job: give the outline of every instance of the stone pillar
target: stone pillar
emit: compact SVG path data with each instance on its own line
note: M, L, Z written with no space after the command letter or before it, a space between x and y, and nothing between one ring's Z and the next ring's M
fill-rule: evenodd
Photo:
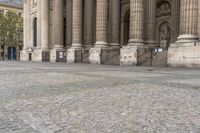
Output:
M38 50L37 58L36 56L35 61L49 61L50 59L49 43L49 0L41 0L41 7L40 5L41 9L40 8L41 12L41 48L39 52Z
M147 0L146 20L146 40L145 42L149 47L154 46L155 46L155 29L156 13L156 5L155 0Z
M95 47L91 49L90 50L89 59L90 63L95 64L102 64L103 61L104 63L104 59L102 57L102 52L109 48L108 41L107 42L108 38L107 35L108 27L108 0L97 0L96 7L96 40Z
M27 9L28 0L25 0L23 6L23 35L24 33L23 38L23 49L25 50L27 47L27 17L28 7Z
M41 1L39 1L41 0L37 1L37 47L40 48L41 46Z
M181 4L180 11L180 34L178 38L177 44L182 43L178 46L184 45L183 46L193 45L196 43L198 39L197 34L198 12L198 1L200 0L181 0L180 6Z
M120 60L120 64L123 65L138 65L139 59L138 52L139 50L137 49L143 49L144 45L143 37L144 23L144 1L142 0L130 0L130 29L129 42L128 46L124 46L121 50L120 54L121 54ZM143 64L146 64L146 62L143 62Z
M72 2L74 1L70 0L66 0L66 46L67 48L71 47L72 41Z
M31 49L31 1L29 0L25 0L24 3L24 23L23 21L24 27L23 26L24 38L23 37L24 44L23 49L20 53L20 60L23 61L28 61L29 59L28 55L30 51L31 52L32 52Z
M82 2L84 1L80 0L73 0L73 15L72 30L73 30L72 33L72 48L77 49L83 48L82 47Z
M86 48L90 48L94 46L94 35L95 37L94 30L94 12L95 14L94 7L95 1L93 0L85 0L84 17L84 47Z
M32 26L31 19L32 21L31 16L31 2L29 1L27 1L27 33L26 31L27 35L27 47L30 48L32 47L31 42L32 40L31 35L32 31L31 33Z
M199 38L199 41L200 41L200 1L198 1L198 38ZM199 43L200 43L200 42Z
M110 38L111 36L110 41L110 46L113 48L119 48L120 46L120 0L111 0L110 3L111 1L110 5L111 3L111 15L110 20L111 18L111 29L110 33L111 31L110 35L111 33Z
M50 58L51 62L59 62L63 61L62 62L66 61L66 52L64 48L63 47L64 36L63 32L64 26L64 1L62 0L55 0L55 7L54 24L55 25L54 32L55 41L54 47L51 51Z
M97 0L97 5L96 20L96 40L95 47L101 48L105 48L108 47L107 37L108 23L108 0Z
M76 51L82 49L82 9L83 5L82 4L83 0L73 0L73 8L72 17L73 15L72 24L72 44L71 48L67 51L67 62L71 63L75 63L76 57L75 58L76 54L75 56Z
M200 47L198 43L198 14L199 6L198 8L199 0L180 0L180 34L178 38L178 39L174 45L171 45L168 51L168 66L179 67L200 67L200 57L199 55L200 51Z
M130 35L129 44L127 45L132 46L143 45L143 38L144 22L144 4L143 0L130 0Z

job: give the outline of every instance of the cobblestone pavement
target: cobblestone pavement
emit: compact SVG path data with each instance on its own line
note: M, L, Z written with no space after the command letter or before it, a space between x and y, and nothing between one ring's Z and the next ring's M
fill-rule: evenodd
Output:
M84 64L46 63L16 62L0 62L0 133L200 133L200 69L172 68L131 67L107 66L88 65Z

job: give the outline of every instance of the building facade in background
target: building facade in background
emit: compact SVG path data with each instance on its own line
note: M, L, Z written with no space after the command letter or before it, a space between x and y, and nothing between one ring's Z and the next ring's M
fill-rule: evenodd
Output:
M4 44L2 38L1 33L0 31L0 60L20 60L20 51L22 50L23 46L23 29L19 29L19 36L20 38L18 44L11 46L6 45ZM22 17L23 9L23 3L21 2L11 2L7 0L2 1L2 0L0 2L0 14L4 14L5 16L6 12L10 11L15 12L20 16ZM0 30L1 31L1 28Z
M80 63L105 64L128 65L168 66L200 67L200 46L199 42L200 32L200 2L199 0L24 0L24 47L21 53L21 61L46 61L57 62Z

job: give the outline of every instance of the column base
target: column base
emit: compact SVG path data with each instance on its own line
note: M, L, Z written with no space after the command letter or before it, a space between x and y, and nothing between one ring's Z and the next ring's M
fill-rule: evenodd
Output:
M176 44L172 46L177 47L185 47L192 46L196 46L196 45L198 41L198 37L193 35L180 35L177 39L176 43L174 43Z
M50 60L50 51L47 49L35 49L32 55L32 61L41 62L49 62Z
M175 67L195 67L200 68L200 45L196 45L198 46L183 47L185 46L181 47L170 47L168 51L168 66Z
M65 49L61 47L60 48L57 47L53 48L50 52L50 61L53 62L66 62L67 60L67 53Z
M120 48L120 44L118 43L111 43L108 45L112 48Z
M90 54L89 59L91 64L97 64L112 65L119 65L120 63L120 48L98 48L94 47L96 48L91 48L90 50Z

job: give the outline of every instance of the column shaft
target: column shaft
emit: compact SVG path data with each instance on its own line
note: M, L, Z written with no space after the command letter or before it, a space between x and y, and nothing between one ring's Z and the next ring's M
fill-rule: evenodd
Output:
M28 0L25 0L23 6L23 19L24 17L23 26L23 35L24 33L23 38L23 49L26 49L27 47L27 11L28 13L27 8Z
M54 31L55 35L54 33L55 37L55 43L54 47L58 48L62 48L63 46L63 32L64 24L63 26L64 22L63 24L64 20L64 9L63 0L55 0L55 16L54 14L55 18L54 21L55 27Z
M89 48L91 48L94 44L94 12L95 14L94 7L95 6L94 3L96 1L92 0L85 0L85 2L84 6L85 4L84 15L85 13L84 18L84 47Z
M97 6L96 21L96 44L95 44L96 46L94 47L108 47L107 38L108 22L108 0L97 0Z
M110 16L111 22L111 29L110 38L111 36L110 43L111 47L120 47L119 40L120 42L120 0L111 0L111 18Z
M69 47L71 46L72 42L72 0L66 0L66 46Z
M41 42L41 48L45 50L47 50L49 47L49 9L48 11L49 5L49 0L41 0L41 39L42 37Z
M37 1L37 47L40 48L41 46L41 1L39 1L41 0Z
M31 1L29 0L27 0L27 12L26 16L27 14L26 19L27 20L26 23L27 23L26 26L27 30L26 28L27 40L26 39L27 43L26 41L27 45L26 43L27 47L32 47L31 44L32 39L31 36L31 32L30 32L32 28L32 27L31 23L32 25L31 20Z
M200 1L198 0L198 37L200 41Z
M143 25L144 21L144 7L143 7L144 5L143 0L130 0L130 35L129 44L128 44L129 46L138 45L142 45L143 43L143 32L144 26L143 28L144 24Z
M149 45L155 45L155 27L156 13L155 15L156 11L156 5L155 0L147 0L146 20L146 32L147 30L146 35L146 39L147 39L145 43L147 43Z
M82 46L82 0L73 0L73 20L72 29L73 27L72 36L72 48L81 48Z
M197 25L198 19L197 21L198 15L198 1L200 0L181 0L180 15L180 36L178 38L178 42L195 42L197 39Z

